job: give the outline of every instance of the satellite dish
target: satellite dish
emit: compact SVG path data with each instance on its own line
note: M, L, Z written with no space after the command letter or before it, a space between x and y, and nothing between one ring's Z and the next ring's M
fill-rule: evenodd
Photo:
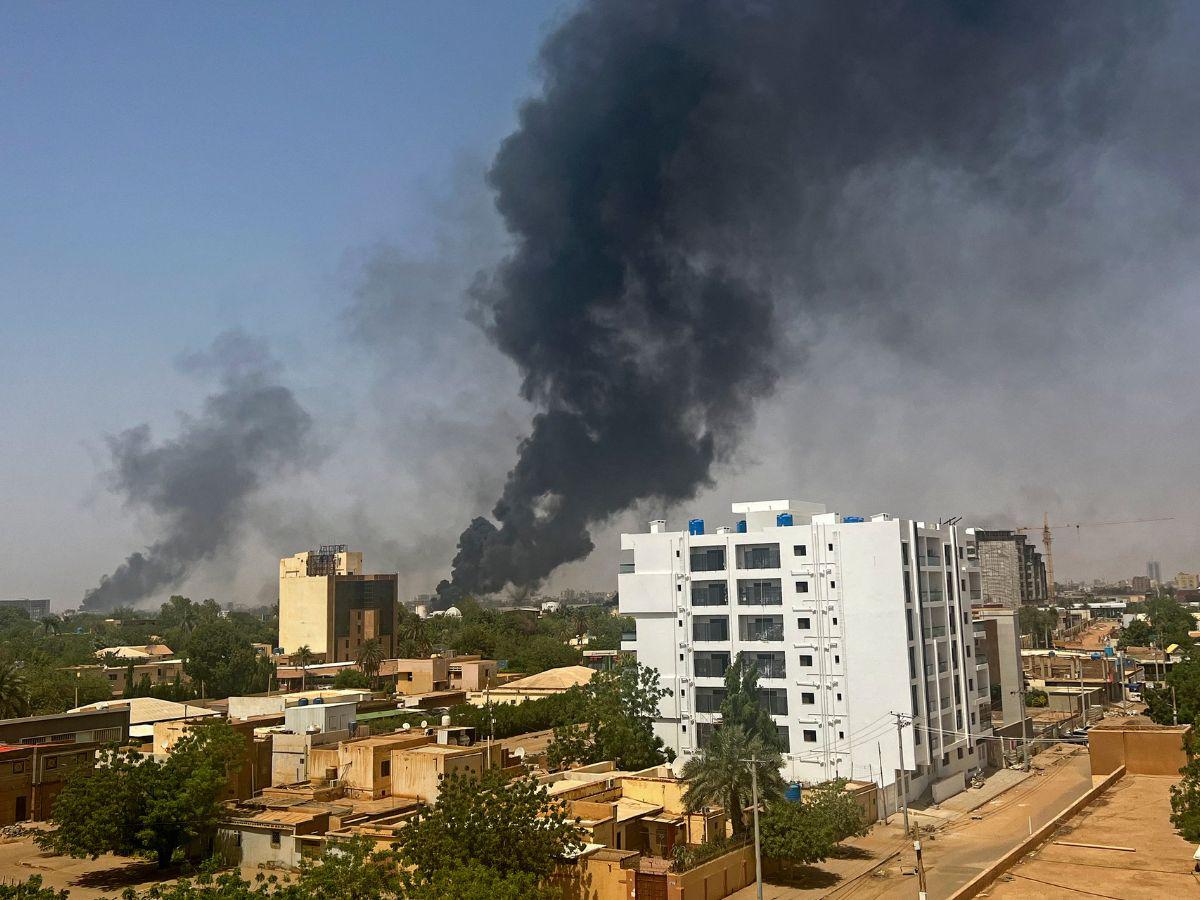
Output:
M512 755L518 759L523 760L526 755L526 749L523 747L519 747L514 750Z
M420 724L422 728L424 728L428 727L428 721L426 720L422 720Z
M404 722L402 725L403 730L410 730L411 726L409 722Z

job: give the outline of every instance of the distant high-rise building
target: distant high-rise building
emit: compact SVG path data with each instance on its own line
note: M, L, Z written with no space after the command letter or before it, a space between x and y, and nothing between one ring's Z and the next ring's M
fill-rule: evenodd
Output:
M1181 590L1196 590L1200 589L1200 575L1192 573L1179 572L1175 577L1174 582L1174 588Z
M1152 584L1150 576L1134 576L1131 580L1131 589L1136 592L1145 593L1151 590Z
M1151 582L1155 584L1162 584L1161 571L1160 563L1157 561L1149 561L1147 564L1147 575Z
M1018 608L1022 605L1035 605L1045 603L1048 597L1046 571L1041 554L1025 535L1010 531L976 530L982 585L982 599L984 604Z
M45 598L39 599L17 598L0 599L0 608L13 608L25 610L32 620L41 620L50 614L50 600Z
M347 552L345 545L324 546L318 551L306 551L280 561L280 621L279 642L285 653L294 653L300 646L307 646L314 654L323 655L326 662L355 660L360 645L377 638L389 657L394 656L398 603L397 596L398 578L396 574L362 575L362 552Z

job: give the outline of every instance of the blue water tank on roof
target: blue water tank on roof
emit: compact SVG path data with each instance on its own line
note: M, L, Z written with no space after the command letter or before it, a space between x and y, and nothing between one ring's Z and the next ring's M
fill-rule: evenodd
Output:
M860 516L847 516L843 518L843 523L860 523L864 522L864 517Z
M301 697L298 702L298 706L305 706L309 705L309 699L305 697Z
M322 697L317 697L312 700L313 705L321 705L325 702Z
M746 520L739 520L736 524L736 533L747 533L747 524Z
M778 513L776 519L778 527L789 527L793 526L793 516L791 512Z
M704 519L694 518L689 521L688 526L689 534L694 535L704 535Z
M787 785L785 792L785 800L789 802L800 802L802 795L802 790L801 785L797 782L792 782Z

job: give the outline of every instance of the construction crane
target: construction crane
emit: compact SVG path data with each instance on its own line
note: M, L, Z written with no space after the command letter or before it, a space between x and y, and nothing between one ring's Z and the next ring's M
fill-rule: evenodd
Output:
M1130 520L1086 523L1074 523L1058 524L1051 526L1048 521L1048 513L1044 513L1043 525L1040 527L1044 549L1046 566L1048 599L1052 601L1055 596L1053 560L1052 551L1053 531L1068 528L1096 527L1139 524L1174 520L1174 517L1145 518ZM1038 531L1039 526L1014 527L1013 531L1022 533Z

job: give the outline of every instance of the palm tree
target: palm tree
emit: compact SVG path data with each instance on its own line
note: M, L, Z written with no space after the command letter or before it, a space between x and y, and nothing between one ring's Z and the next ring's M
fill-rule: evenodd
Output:
M379 670L383 661L386 657L386 651L381 642L378 638L373 638L359 645L356 656L356 661L359 666L372 682L376 682Z
M0 719L16 718L30 715L30 697L21 664L16 661L0 661Z
M732 822L734 835L740 835L745 829L744 810L752 795L751 760L757 760L753 765L757 772L759 802L780 797L784 794L784 784L779 772L782 760L778 751L758 737L749 735L738 725L726 725L712 734L702 754L689 759L682 771L682 778L688 782L683 800L690 813L710 805L719 805L725 808Z
M306 690L306 685L307 667L315 661L315 655L309 646L306 644L300 646L292 655L292 661L302 667L302 690Z
M60 616L56 614L50 613L39 621L38 626L43 636L57 635L61 633L64 623Z
M400 641L412 647L416 655L421 658L428 657L432 649L425 622L418 616L414 614L408 614L399 622L398 636Z
M583 646L583 640L587 634L589 626L589 621L586 613L582 610L576 610L571 616L572 627L576 637L578 646Z

